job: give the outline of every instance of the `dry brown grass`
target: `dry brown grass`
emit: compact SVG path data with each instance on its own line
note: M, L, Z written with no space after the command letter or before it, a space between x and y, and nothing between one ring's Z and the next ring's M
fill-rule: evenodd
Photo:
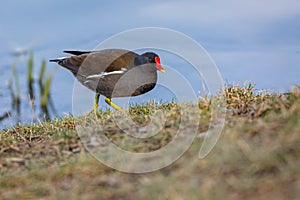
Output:
M213 150L205 159L199 160L198 156L199 148L202 142L202 138L197 138L189 150L178 160L170 166L155 172L144 174L130 174L120 172L105 166L89 155L83 147L74 128L76 119L69 117L30 126L17 126L12 129L0 131L0 193L1 199L38 199L42 198L57 199L65 198L72 199L215 199L298 199L300 195L300 108L300 93L296 86L290 94L255 93L253 85L242 86L232 85L225 88L228 111L222 136ZM106 134L112 141L133 151L151 151L159 148L171 140L173 131L178 127L178 105L174 103L162 105L168 113L168 122L165 126L165 132L151 139L146 139L137 145L133 143L126 144L126 137L115 126ZM211 100L205 99L199 104L201 111L199 133L207 130L210 117L210 106ZM138 123L145 123L148 119L147 115L155 105L151 104L147 106L134 106L130 112ZM108 124L112 113L107 111L99 113L99 120ZM83 120L89 120L88 116L83 116Z

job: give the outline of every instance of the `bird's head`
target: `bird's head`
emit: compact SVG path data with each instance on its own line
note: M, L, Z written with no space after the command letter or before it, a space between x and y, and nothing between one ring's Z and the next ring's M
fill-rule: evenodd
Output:
M160 62L160 57L156 54L152 52L147 52L145 53L144 53L138 57L138 64L153 63L157 64L156 65L156 69L159 71L164 73L165 71Z

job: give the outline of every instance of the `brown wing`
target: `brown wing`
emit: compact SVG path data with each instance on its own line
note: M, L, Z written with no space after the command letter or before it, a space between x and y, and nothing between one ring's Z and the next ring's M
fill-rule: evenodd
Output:
M90 89L98 92L107 97L111 97L111 93L113 92L114 86L118 81L121 76L127 71L134 67L134 59L139 55L131 51L119 49L107 49L99 51L93 52L88 54L84 54L77 56L73 56L69 58L70 62L74 65L80 66L76 77L81 83ZM104 74L111 72L111 75L107 75L103 77L100 76ZM97 78L90 78L95 77Z
M99 74L102 72L110 72L120 70L123 68L129 69L134 66L134 58L139 55L131 51L120 49L105 49L107 50L94 51L90 52L72 51L65 51L66 53L75 54L69 58L55 59L49 61L56 62L60 65L69 70L75 75L81 75L84 77L92 75Z
M139 55L131 51L119 49L107 49L105 50L104 50L92 52L88 54L83 54L78 56L74 56L70 57L70 61L73 65L80 66L80 74L88 76L90 75L94 75L99 74L102 72L109 72L121 70L123 68L129 69L133 67L134 65L134 60L136 56L138 56Z

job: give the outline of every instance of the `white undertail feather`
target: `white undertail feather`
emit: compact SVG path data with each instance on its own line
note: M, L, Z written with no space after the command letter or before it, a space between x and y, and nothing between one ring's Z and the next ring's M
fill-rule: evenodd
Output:
M56 58L56 60L62 60L67 58L69 57L58 57L60 58Z

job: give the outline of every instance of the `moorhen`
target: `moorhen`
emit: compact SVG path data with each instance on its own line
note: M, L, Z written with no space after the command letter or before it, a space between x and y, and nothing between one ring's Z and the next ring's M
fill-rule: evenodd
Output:
M158 55L152 52L147 52L140 55L132 51L121 49L104 49L106 50L94 51L63 51L66 53L72 54L72 56L50 60L50 62L55 62L72 72L77 79L86 87L96 92L94 104L94 112L98 111L98 104L100 96L101 95L105 96L105 102L117 110L122 112L122 109L111 101L111 98L116 97L122 97L137 96L145 93L151 90L155 87L157 80L157 71L165 72L160 63L160 59Z

